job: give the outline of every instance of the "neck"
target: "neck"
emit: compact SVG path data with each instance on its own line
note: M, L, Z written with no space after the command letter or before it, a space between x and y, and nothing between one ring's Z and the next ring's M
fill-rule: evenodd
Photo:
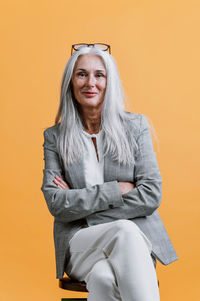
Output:
M90 134L94 134L98 133L101 127L101 119L102 107L100 108L85 108L81 107L80 110L82 120L85 131L89 133Z

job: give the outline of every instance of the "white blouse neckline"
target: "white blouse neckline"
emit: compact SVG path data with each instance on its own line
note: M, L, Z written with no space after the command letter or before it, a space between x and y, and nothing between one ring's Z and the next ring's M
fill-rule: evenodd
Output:
M89 138L98 138L102 133L102 128L98 133L94 134L90 134L87 132L83 130L82 131L85 136Z
M83 130L82 132L83 134L84 149L83 154L84 172L86 184L86 187L92 186L98 184L103 184L104 182L104 166L103 145L103 141L102 130L101 130L96 134L90 134ZM96 138L96 143L98 156L99 160L98 161L96 152L92 138Z

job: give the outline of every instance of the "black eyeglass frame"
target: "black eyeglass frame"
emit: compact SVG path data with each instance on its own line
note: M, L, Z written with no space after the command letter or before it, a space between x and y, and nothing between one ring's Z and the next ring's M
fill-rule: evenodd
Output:
M71 55L73 54L73 50L75 51L79 51L79 49L76 49L76 46L85 46L89 47L91 46L95 47L93 46L98 45L96 46L101 45L108 47L106 49L102 49L102 51L109 51L110 55L111 53L111 49L110 45L103 43L93 43L89 44L85 43L80 43L76 44L73 44L71 50Z

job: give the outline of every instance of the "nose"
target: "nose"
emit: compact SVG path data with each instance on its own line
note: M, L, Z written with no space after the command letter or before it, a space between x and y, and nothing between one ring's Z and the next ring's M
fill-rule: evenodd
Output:
M96 80L94 76L93 75L89 75L87 79L87 84L86 82L87 86L91 87L95 86Z

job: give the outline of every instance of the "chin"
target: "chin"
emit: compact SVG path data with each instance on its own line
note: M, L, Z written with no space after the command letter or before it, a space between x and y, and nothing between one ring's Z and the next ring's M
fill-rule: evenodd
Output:
M97 107L102 103L87 102L89 103L87 103L84 105L82 106L89 107L93 107L93 108Z
M102 104L102 101L93 99L93 101L90 97L90 99L87 99L81 102L80 105L84 107L97 107Z

